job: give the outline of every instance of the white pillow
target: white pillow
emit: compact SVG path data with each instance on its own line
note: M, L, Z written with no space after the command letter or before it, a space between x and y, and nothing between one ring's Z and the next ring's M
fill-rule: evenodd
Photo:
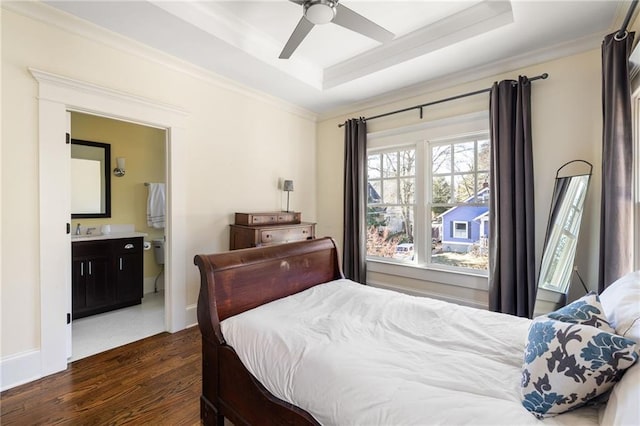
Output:
M612 388L623 376L624 370L632 366L638 358L635 341L602 330L589 325L562 322L542 316L535 319L531 324L524 353L524 361L521 386L522 405L538 418L556 415L581 406Z
M614 386L600 420L600 425L606 425L635 426L640 425L640 363L638 363L627 370L621 380Z
M606 316L611 326L615 329L616 333L640 343L640 271L635 271L624 276L619 279L606 288L599 297Z

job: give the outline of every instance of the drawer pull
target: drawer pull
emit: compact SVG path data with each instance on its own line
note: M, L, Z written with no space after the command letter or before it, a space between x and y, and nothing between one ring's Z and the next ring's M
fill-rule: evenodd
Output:
M133 249L134 247L134 245L130 243L129 243L125 245L124 248L125 249Z

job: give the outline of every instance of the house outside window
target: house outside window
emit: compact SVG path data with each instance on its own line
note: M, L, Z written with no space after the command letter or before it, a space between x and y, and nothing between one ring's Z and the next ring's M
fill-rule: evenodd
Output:
M369 139L367 182L368 189L367 210L367 260L371 262L384 262L442 271L463 272L486 276L488 268L489 204L489 165L490 145L487 128L489 122L485 119L474 122L472 126L455 123L441 128L393 133ZM381 271L384 263L374 269ZM469 128L481 129L469 132Z

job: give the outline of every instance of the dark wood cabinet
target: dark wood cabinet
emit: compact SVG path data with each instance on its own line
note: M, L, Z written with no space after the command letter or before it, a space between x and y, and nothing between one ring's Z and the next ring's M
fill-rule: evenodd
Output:
M115 259L116 278L115 276L117 301L120 303L129 303L133 304L140 303L143 296L143 238L132 238L130 239L124 239L112 240L112 248Z
M110 245L99 242L85 248L86 250L82 250L73 257L72 300L73 312L80 312L113 304L116 298L114 288L110 285L109 268L110 260L108 251Z
M143 237L77 242L72 243L72 315L75 319L141 303L143 292Z

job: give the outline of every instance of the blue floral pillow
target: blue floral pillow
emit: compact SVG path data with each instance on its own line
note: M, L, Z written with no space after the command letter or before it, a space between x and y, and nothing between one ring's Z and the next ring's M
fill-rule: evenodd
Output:
M589 325L564 322L540 316L531 323L525 352L521 386L523 406L539 418L556 415L578 407L609 390L622 376L625 370L635 363L638 358L635 342L631 340Z
M563 322L590 325L611 333L616 333L608 322L598 295L595 293L590 293L558 310L547 314L549 318Z

